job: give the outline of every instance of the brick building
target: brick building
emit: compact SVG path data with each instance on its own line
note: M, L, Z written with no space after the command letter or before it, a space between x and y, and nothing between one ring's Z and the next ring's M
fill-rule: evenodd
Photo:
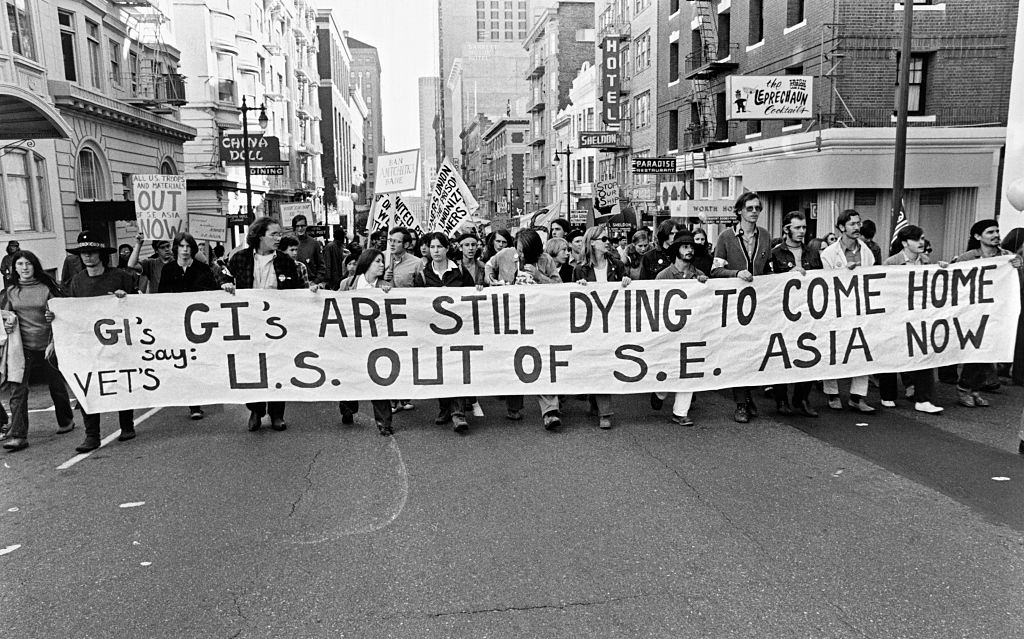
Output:
M481 214L490 219L493 228L508 228L518 225L518 218L522 214L525 189L524 170L529 154L529 148L526 143L531 121L520 118L501 118L485 131L482 138L483 150L483 188L479 196Z
M776 228L784 212L800 208L809 215L811 229L821 237L831 230L838 211L853 207L878 223L880 240L885 243L889 228L895 124L893 114L904 5L880 0L789 0L780 3L761 0L672 0L659 4L659 21L667 26L658 42L659 84L666 87L658 102L659 155L681 155L686 171L675 176L695 198L732 198L745 189L761 191L768 206L767 224ZM924 226L939 256L946 257L963 248L971 221L994 214L997 208L1001 150L1004 144L1017 3L1010 0L941 3L927 0L915 2L905 207L912 222ZM812 76L814 84L812 118L799 120L727 120L726 76L731 75Z
M592 61L594 53L594 3L590 1L561 1L540 15L527 35L524 45L531 58L527 78L532 82L528 110L531 116L531 130L530 137L531 155L527 173L529 187L525 196L525 206L527 214L554 203L560 195L557 191L557 168L553 162L557 148L553 120L556 113L567 106L572 83L585 61Z

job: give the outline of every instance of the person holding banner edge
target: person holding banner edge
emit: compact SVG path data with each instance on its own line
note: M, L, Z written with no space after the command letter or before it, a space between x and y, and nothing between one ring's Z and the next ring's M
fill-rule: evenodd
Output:
M251 224L246 238L248 247L235 253L229 260L230 275L223 274L221 289L233 295L236 289L295 289L304 288L295 261L287 255L277 250L283 235L279 224L269 217L261 217ZM288 427L284 419L285 402L268 401L247 403L250 414L247 424L249 432L260 430L262 418L269 412L272 430L283 431Z
M129 293L135 293L133 277L127 270L106 267L105 262L115 249L108 246L106 240L90 230L80 233L78 245L68 252L81 256L84 270L75 275L68 288L68 297L94 297L112 294L119 299L123 298ZM99 448L101 444L100 435L101 414L88 414L80 404L85 430L85 441L75 449L80 453L86 453ZM127 441L135 438L134 413L131 409L118 411L120 431L117 441Z
M413 234L409 229L402 227L395 227L387 231L385 262L387 266L384 275L384 281L396 288L410 288L414 286L415 275L423 268L421 260L409 252L413 245ZM392 402L392 411L407 410L412 410L416 407L410 399L399 399Z

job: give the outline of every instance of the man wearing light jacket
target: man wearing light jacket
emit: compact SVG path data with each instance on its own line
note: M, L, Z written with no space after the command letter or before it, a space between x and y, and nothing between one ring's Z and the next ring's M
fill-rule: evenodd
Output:
M860 267L870 267L876 263L870 246L861 238L861 216L855 209L848 209L841 212L837 218L836 227L840 233L839 240L821 251L822 268L829 270L854 269ZM867 414L874 413L876 409L868 404L865 399L868 389L868 376L859 376L851 379L851 387L848 405L851 410ZM823 380L823 387L830 408L834 410L842 410L843 406L839 395L838 380Z

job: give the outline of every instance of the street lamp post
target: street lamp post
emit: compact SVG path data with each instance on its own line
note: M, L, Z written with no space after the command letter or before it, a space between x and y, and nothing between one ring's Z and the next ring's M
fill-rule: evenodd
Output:
M566 169L566 217L568 220L571 216L571 159L572 151L571 147L567 145L565 150L558 150L554 151L555 161L558 162L562 159L558 156L564 155L566 158L565 171Z
M250 222L253 218L252 199L249 150L250 150L248 131L248 112L259 110L260 114L258 119L258 123L261 129L265 129L268 123L268 119L266 113L265 104L261 104L259 107L247 105L245 96L243 96L240 109L242 116L243 140L243 150L246 191L247 212Z

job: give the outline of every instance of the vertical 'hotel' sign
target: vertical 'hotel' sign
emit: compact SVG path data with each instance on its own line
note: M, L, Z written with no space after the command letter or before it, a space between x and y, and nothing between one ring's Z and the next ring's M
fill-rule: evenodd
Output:
M621 117L620 92L619 37L615 36L608 36L603 39L602 50L602 120L607 127L615 128L619 126Z

